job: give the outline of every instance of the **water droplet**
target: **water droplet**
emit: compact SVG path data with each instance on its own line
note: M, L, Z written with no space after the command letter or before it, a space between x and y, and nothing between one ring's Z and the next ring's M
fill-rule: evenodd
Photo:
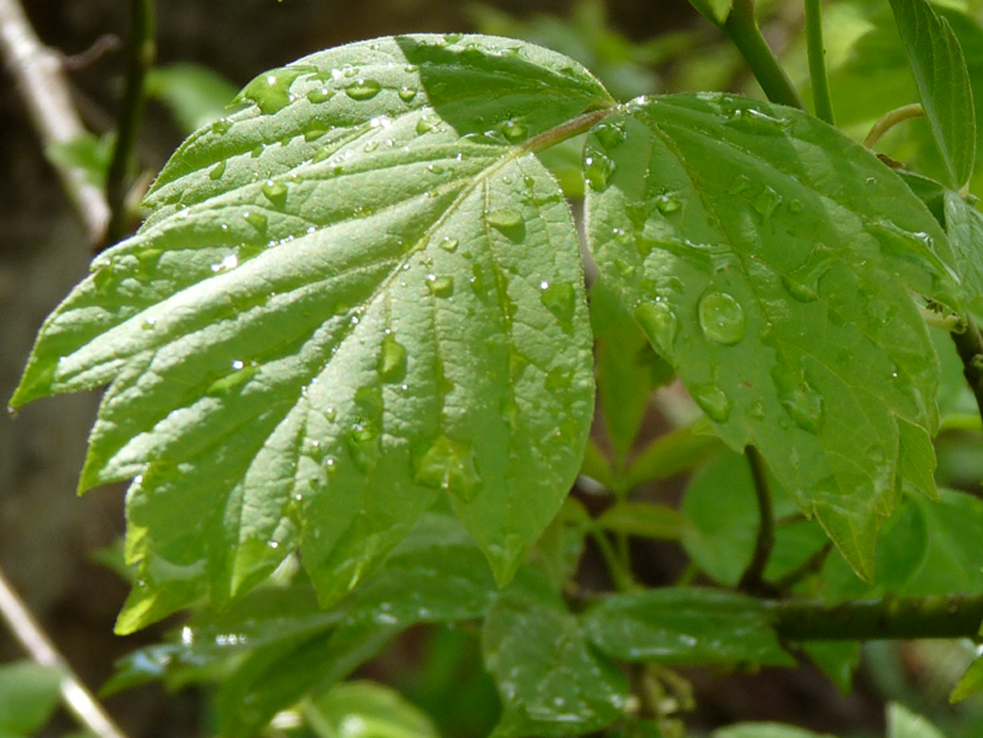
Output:
M273 205L278 208L282 208L285 204L287 196L287 188L285 184L281 182L276 182L268 180L262 187L262 192Z
M678 329L678 320L675 314L665 302L643 302L636 307L634 317L654 346L665 356L671 356L674 343Z
M593 133L607 150L617 147L626 140L627 135L623 124L619 123L602 123L595 127Z
M720 423L724 423L729 419L732 407L730 401L724 392L715 384L689 386L690 394L711 420Z
M455 44L460 41L464 34L458 33L446 33L443 37L445 42L448 44Z
M375 97L382 89L380 84L376 80L358 78L354 84L345 89L346 94L352 99L358 101L366 101Z
M285 107L291 102L289 88L296 79L308 70L304 68L292 68L288 67L272 71L259 76L252 80L237 96L236 101L250 100L258 106L263 114L273 114Z
M217 163L209 172L209 178L212 180L216 180L220 179L223 175L225 171L227 162L224 160Z
M329 131L319 128L312 128L305 130L303 135L305 142L313 142L324 136ZM315 155L316 158L321 152Z
M818 297L818 293L813 286L799 281L794 277L782 274L781 277L781 282L790 295L796 300L803 303L807 303L815 301Z
M433 174L438 174L436 175L442 174L445 170L441 165L435 164L429 164L427 167L427 171Z
M327 88L329 87L322 87L322 88L310 91L306 96L309 101L314 104L321 104L326 102L333 98L337 91Z
M526 128L521 122L514 120L510 120L505 122L502 128L502 132L506 139L511 143L517 143L525 139L527 134Z
M540 298L543 304L558 320L566 328L571 325L576 305L576 295L571 283L550 283L543 281L540 286Z
M678 211L681 206L679 201L672 193L667 193L660 196L656 199L657 208L664 214L669 214Z
M473 500L481 484L481 479L475 467L474 458L470 444L452 440L440 434L427 451L415 460L415 480L423 485L444 490L465 501Z
M434 130L438 126L439 121L431 119L423 115L418 121L416 125L416 133L419 135L423 135Z
M796 199L792 199L788 204L788 211L793 214L797 214L802 212L804 208L802 202Z
M444 275L439 276L430 273L426 278L427 287L432 294L437 297L446 298L452 296L454 287L452 276Z
M230 118L221 118L214 121L211 126L211 131L216 134L223 135L229 131L234 123Z
M261 234L265 236L268 226L268 219L266 215L258 212L249 211L249 212L244 213L243 218Z
M521 212L514 208L510 207L500 207L488 212L487 219L490 225L501 230L515 230L523 227L524 220Z
M699 303L698 310L700 326L705 336L710 340L726 345L735 345L743 339L746 333L746 321L743 309L738 301L727 293L715 291L709 291L704 294Z
M143 330L154 330L158 320L154 317L146 317L141 326Z
M444 237L439 243L439 247L446 251L453 253L458 247L459 243L458 239L449 237Z
M734 112L725 123L727 126L743 132L761 135L776 135L783 134L789 122L787 119L774 117L753 108L744 108Z
M782 197L774 189L769 186L765 186L763 190L752 202L752 207L765 218L770 217L778 206L782 201Z
M417 94L417 90L413 88L406 86L402 86L398 92L398 95L401 100L406 103L411 103Z
M751 188L752 184L752 180L745 175L741 174L735 178L727 190L729 194L736 195L740 194Z
M379 369L384 381L394 383L401 381L405 375L407 366L407 352L404 346L398 342L392 334L388 333L384 337L382 344L382 350Z
M607 188L610 178L616 169L616 164L604 154L598 151L594 150L584 159L585 168L584 173L592 189L596 191L602 191Z
M363 150L366 153L370 153L376 150L379 145L379 141L370 141L364 145Z

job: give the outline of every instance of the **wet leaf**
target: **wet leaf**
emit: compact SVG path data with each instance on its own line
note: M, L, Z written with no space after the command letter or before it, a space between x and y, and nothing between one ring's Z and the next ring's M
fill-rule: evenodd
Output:
M128 633L205 595L220 604L256 585L297 549L324 606L338 599L372 571L439 495L446 494L504 584L555 513L576 476L593 408L590 337L577 235L562 192L522 142L611 100L590 74L566 58L520 42L484 37L407 36L348 45L259 76L239 96L252 106L193 134L166 166L146 200L153 213L137 235L97 257L92 273L47 320L13 403L109 384L91 440L80 488L136 477L128 495L128 560L140 563L139 580L116 627Z
M61 675L57 669L26 661L0 665L0 734L12 738L32 735L45 726L57 706L60 695Z
M503 705L503 718L491 736L495 738L520 738L526 736L555 736L582 735L608 726L623 714L628 684L618 669L604 657L591 651L575 617L568 613L562 600L544 586L514 587L500 596L489 613L484 626L483 647L486 666L495 679Z
M757 600L729 591L694 588L670 588L610 596L604 602L589 609L582 617L584 628L592 642L611 657L631 661L687 665L727 664L794 665L795 661L781 648L763 607Z
M424 712L401 696L398 692L387 686L367 681L355 681L337 685L306 703L304 707L304 719L319 738L336 738L341 735L347 738L438 738L438 732L433 722Z
M976 153L976 125L972 91L966 61L959 43L948 21L937 13L926 0L891 0L891 5L925 113L949 175L951 185L958 189L967 183L972 175Z
M955 255L957 267L965 288L969 305L976 314L983 314L983 216L975 206L968 203L956 193L946 189L943 195L944 221L946 230Z
M977 657L968 668L959 681L953 689L949 697L951 703L959 702L965 699L971 695L983 689L983 657Z
M893 703L888 706L887 724L887 738L945 738L943 734L925 718L912 712L899 703Z
M592 134L584 151L591 188L587 202L589 234L602 276L617 288L658 351L667 358L723 439L736 450L756 444L773 472L807 515L815 515L849 561L866 578L872 577L874 544L880 520L897 505L899 424L906 421L905 442L924 460L937 425L935 406L939 369L925 324L909 294L911 289L958 308L960 291L947 238L927 209L886 165L830 127L799 111L726 95L705 94L638 101L604 123L625 127L626 139L612 146Z

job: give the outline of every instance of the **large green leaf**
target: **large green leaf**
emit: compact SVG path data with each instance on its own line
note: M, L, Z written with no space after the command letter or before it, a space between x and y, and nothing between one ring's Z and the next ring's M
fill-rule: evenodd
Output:
M955 255L957 266L965 287L970 306L976 314L983 314L983 216L975 206L968 203L956 193L946 189L943 195L943 205L946 230Z
M972 174L976 155L976 127L973 97L968 70L959 42L947 20L939 15L926 0L891 0L891 5L923 106L953 186L959 188L968 182Z
M796 662L782 649L762 605L752 598L729 591L694 588L669 588L611 596L582 615L585 630L592 641L605 653L620 659L682 665L726 664L738 663L791 666Z
M555 513L577 472L593 408L589 326L576 230L559 188L524 143L588 110L611 105L606 92L588 73L567 58L518 42L487 37L416 36L381 39L319 53L254 79L240 95L256 104L193 135L172 158L146 199L153 212L138 235L97 257L91 274L47 320L12 406L43 395L109 385L92 436L80 488L136 477L128 493L128 557L141 563L140 578L117 628L129 632L207 593L219 603L251 587L297 548L323 604L336 600L373 569L443 491L483 549L499 581L506 582Z
M853 566L866 577L872 577L874 543L880 519L894 508L902 481L898 462L899 447L917 461L900 467L921 484L938 420L934 404L939 368L925 324L909 294L911 289L958 308L960 293L946 236L927 209L887 166L828 126L800 111L726 95L707 94L636 101L598 126L586 145L589 234L603 277L616 286L653 343L670 362L725 441L735 449L756 444L776 476L806 513L816 516Z
M554 736L583 735L608 726L624 713L628 685L623 676L608 659L591 651L576 618L568 612L562 600L548 588L528 583L522 587L514 586L500 596L490 610L484 626L483 645L486 666L495 679L503 704L503 716L492 738L520 738L526 736Z

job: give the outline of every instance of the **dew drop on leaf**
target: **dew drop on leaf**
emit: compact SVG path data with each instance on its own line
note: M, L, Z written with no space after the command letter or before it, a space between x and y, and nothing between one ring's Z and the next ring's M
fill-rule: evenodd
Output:
M780 135L784 133L789 121L783 118L774 117L752 108L746 108L735 111L726 122L727 126L746 133L761 135Z
M705 385L696 385L688 388L691 395L696 402L711 420L720 423L724 423L729 419L732 408L731 402L724 392L715 384L707 384Z
M743 309L736 299L727 293L715 291L707 291L700 300L698 310L699 323L704 334L709 340L726 345L735 345L743 339L746 333L746 321Z
M426 486L442 489L465 501L471 501L480 487L481 479L475 467L473 453L469 444L452 440L441 434L426 451L415 462L415 481Z
M322 87L308 92L306 96L309 101L314 104L319 104L324 103L333 98L336 92L326 87Z
M458 248L459 242L457 238L446 237L439 242L439 246L444 250L453 253Z
M253 79L237 96L236 101L248 100L255 103L263 114L270 114L275 113L288 105L291 101L289 89L294 80L306 72L304 68L285 68L266 73Z
M540 297L543 304L558 320L564 328L568 328L572 323L576 305L576 298L573 286L569 283L550 283L543 281L540 285Z
M502 126L502 132L506 139L511 143L516 143L525 139L527 134L526 128L521 122L513 120L509 120Z
M287 188L285 184L281 182L275 182L269 179L262 187L262 191L265 197L277 208L282 208L285 204L287 196Z
M265 236L268 226L268 221L267 216L261 213L251 211L244 213L243 218L261 235Z
M434 296L444 298L452 296L454 287L453 282L453 277L446 275L437 275L429 274L426 278L427 287Z
M397 341L392 333L387 333L384 338L382 344L382 352L380 362L380 372L384 381L394 383L401 381L406 372L407 362L407 352L404 346Z
M375 97L381 90L381 86L376 80L358 78L355 83L345 89L346 94L352 99L358 101L366 101Z
M763 190L752 202L752 207L765 218L770 217L778 206L782 201L782 196L770 186L766 186Z
M750 178L743 174L736 177L728 188L727 192L732 195L737 195L742 193L751 188L752 182Z
M521 213L517 209L510 207L501 207L490 211L487 217L488 221L492 226L501 230L508 230L521 228L524 224L524 220Z
M434 130L438 123L436 120L432 120L426 117L421 117L416 125L416 133L419 135L423 135Z
M678 211L681 206L679 201L672 193L667 193L660 196L656 199L656 205L660 212L664 214L669 214Z
M157 319L153 317L146 317L140 327L144 330L154 330L156 327Z
M664 355L671 355L678 328L678 320L675 314L665 302L643 302L637 306L634 315L635 319L657 349Z
M399 98L404 102L409 103L415 98L417 94L417 90L413 88L406 86L402 86L398 92Z
M209 172L209 178L212 180L216 180L220 179L223 175L225 171L226 167L226 161L224 160L216 164Z
M627 136L624 126L620 123L603 123L594 128L593 133L605 148L609 150L616 147L625 141Z
M614 173L616 166L614 162L604 154L598 151L594 150L584 159L585 168L584 173L592 189L596 191L601 191L607 188L610 177Z

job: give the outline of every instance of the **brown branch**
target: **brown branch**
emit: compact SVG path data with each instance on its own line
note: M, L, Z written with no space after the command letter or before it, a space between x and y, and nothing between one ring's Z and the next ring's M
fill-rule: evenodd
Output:
M0 0L0 52L26 105L42 145L46 148L54 144L65 144L84 134L85 129L74 107L58 54L41 44L18 0ZM85 173L79 169L65 164L53 163L65 190L83 224L90 243L99 243L104 237L109 217L106 201L100 189L87 180Z

